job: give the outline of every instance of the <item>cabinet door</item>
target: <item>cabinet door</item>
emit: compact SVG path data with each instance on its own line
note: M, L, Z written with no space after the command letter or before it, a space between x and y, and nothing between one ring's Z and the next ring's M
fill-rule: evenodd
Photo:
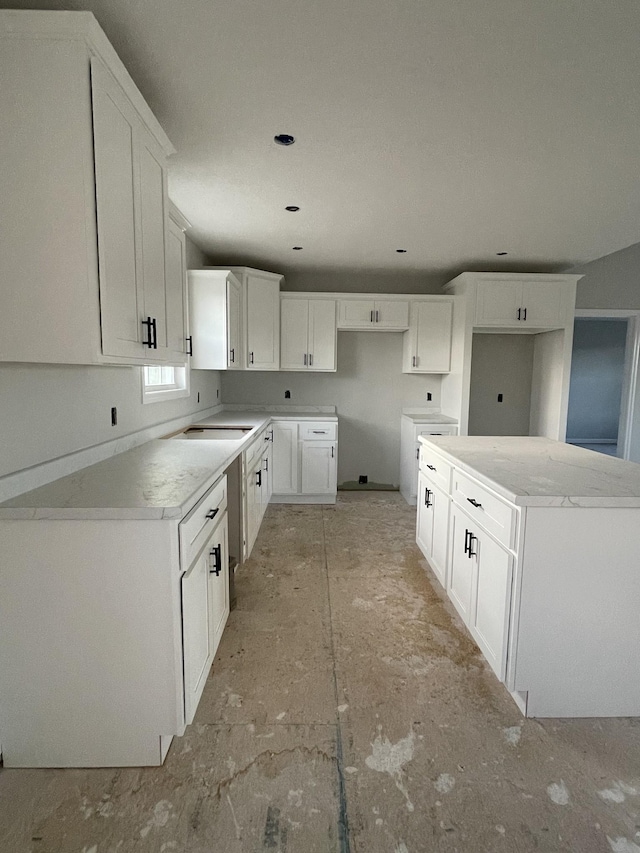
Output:
M244 552L244 560L249 558L256 538L259 525L258 512L258 505L260 501L260 495L258 488L255 467L252 467L247 473L245 477L244 513L243 524Z
M412 324L415 328L415 346L414 359L412 363L412 372L425 373L446 373L451 370L452 302L430 302L413 302L412 307Z
M155 320L155 341L158 346L149 349L148 356L153 359L172 360L184 356L184 348L180 347L178 352L172 352L168 344L167 286L165 264L167 217L166 203L167 195L164 156L159 146L145 129L141 128L138 133L139 183L139 222L140 268L138 274L142 278L144 315Z
M186 326L186 275L185 238L184 233L180 227L170 219L168 228L167 241L166 268L167 294L167 343L169 351L177 355L185 361L187 331Z
M448 554L448 542L450 503L449 497L432 483L429 487L431 492L429 501L432 503L433 521L432 549L430 563L433 570L442 585L446 590L447 580Z
M227 369L239 369L243 368L242 359L243 352L242 339L242 289L240 283L234 278L227 278L227 292Z
M229 596L229 561L228 538L228 518L226 512L219 523L208 548L210 562L209 575L209 598L211 606L212 655L215 655L226 624L230 609Z
M475 553L473 560L477 566L474 575L471 612L468 626L472 634L500 681L505 679L512 582L512 556L485 533L481 532L472 544L472 549Z
M299 493L298 478L298 424L294 422L274 422L272 426L273 430L273 493L279 495L295 494Z
M516 279L505 281L480 281L477 286L475 325L481 327L493 326L516 327L520 324L522 315L522 283Z
M309 300L309 332L308 337L309 369L319 371L336 371L336 305L334 300L319 300Z
M374 302L371 300L364 300L351 299L347 300L339 300L338 305L338 328L352 329L363 328L369 328L373 326L375 314Z
M301 493L313 495L324 494L335 494L337 487L336 443L332 441L302 441L301 446Z
M528 282L523 284L522 307L522 324L534 328L562 327L566 325L567 319L567 288L556 282Z
M281 298L281 323L280 366L281 370L301 370L308 368L309 346L309 301L305 299L293 299Z
M473 578L475 563L468 553L468 541L474 524L456 507L452 505L450 516L450 532L449 545L451 557L449 565L449 575L447 589L449 596L465 623L469 625L470 619Z
M427 560L431 563L433 547L433 526L434 522L433 503L430 497L430 485L427 479L423 473L419 472L418 478L417 497L417 513L416 542Z
M246 368L250 370L278 370L280 354L280 302L279 281L270 280L248 274L246 280L247 315Z
M137 171L136 142L139 120L131 104L107 69L94 57L91 67L92 99L98 240L102 348L105 355L141 358L145 349L142 344L143 294L137 275L139 264L137 256L142 247L136 245L137 218L135 189L138 179Z
M209 547L205 548L181 579L182 605L183 661L184 670L185 716L187 724L191 723L213 660L213 636L211 590L209 578Z
M377 329L390 329L405 330L409 328L409 305L408 301L383 300L374 302L374 324Z
M261 498L261 513L264 514L271 498L273 491L273 446L270 440L265 442L264 450L262 458L262 475Z

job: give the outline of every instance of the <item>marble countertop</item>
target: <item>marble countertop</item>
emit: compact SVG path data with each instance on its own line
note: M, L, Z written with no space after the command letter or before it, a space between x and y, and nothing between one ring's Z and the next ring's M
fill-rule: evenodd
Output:
M337 420L335 413L286 410L279 411L224 411L204 419L194 418L193 425L250 426L252 430L239 440L206 440L154 439L11 499L0 504L0 519L180 519L224 472L231 462L251 444L258 432L274 418L302 420Z
M419 439L425 444L432 445L446 458L462 470L474 475L512 503L525 506L640 507L640 465L560 442L538 437L439 436Z
M403 415L417 424L421 423L458 424L458 420L450 416L441 413L433 412L421 412L418 410L408 410L403 411Z

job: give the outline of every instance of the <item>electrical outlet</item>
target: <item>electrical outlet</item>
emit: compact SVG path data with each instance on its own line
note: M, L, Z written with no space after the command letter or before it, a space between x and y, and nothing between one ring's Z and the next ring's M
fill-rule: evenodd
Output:
M197 392L197 403L201 402L200 401L200 392Z
M432 393L427 391L426 396L427 401L432 401Z
M112 407L111 410L111 424L112 426L116 426L118 421L117 412L117 407Z
M368 476L366 475L360 475L358 480L359 484L367 484L368 482Z
M285 399L290 399L291 397L291 393L289 390L285 390L284 395Z
M501 393L500 392L497 396L497 402L502 403L503 401L503 394Z

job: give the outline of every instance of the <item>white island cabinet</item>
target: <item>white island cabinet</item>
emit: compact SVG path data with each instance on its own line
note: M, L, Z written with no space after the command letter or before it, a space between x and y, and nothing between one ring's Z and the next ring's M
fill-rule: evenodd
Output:
M417 542L489 664L527 716L552 717L640 716L640 665L635 651L640 645L638 554L640 550L640 466L545 438L519 437L441 437L421 438L417 528Z

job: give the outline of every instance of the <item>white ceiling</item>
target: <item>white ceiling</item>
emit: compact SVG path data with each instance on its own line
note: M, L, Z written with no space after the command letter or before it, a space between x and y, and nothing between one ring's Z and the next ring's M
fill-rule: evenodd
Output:
M193 225L192 238L219 261L250 263L283 272L313 268L421 270L429 272L511 268L561 270L640 241L640 3L636 0L210 0L93 0L44 2L7 2L10 8L59 8L92 10L178 150L170 166L170 195ZM285 149L272 142L276 133L293 133L297 144ZM300 213L286 213L285 205L300 205Z

